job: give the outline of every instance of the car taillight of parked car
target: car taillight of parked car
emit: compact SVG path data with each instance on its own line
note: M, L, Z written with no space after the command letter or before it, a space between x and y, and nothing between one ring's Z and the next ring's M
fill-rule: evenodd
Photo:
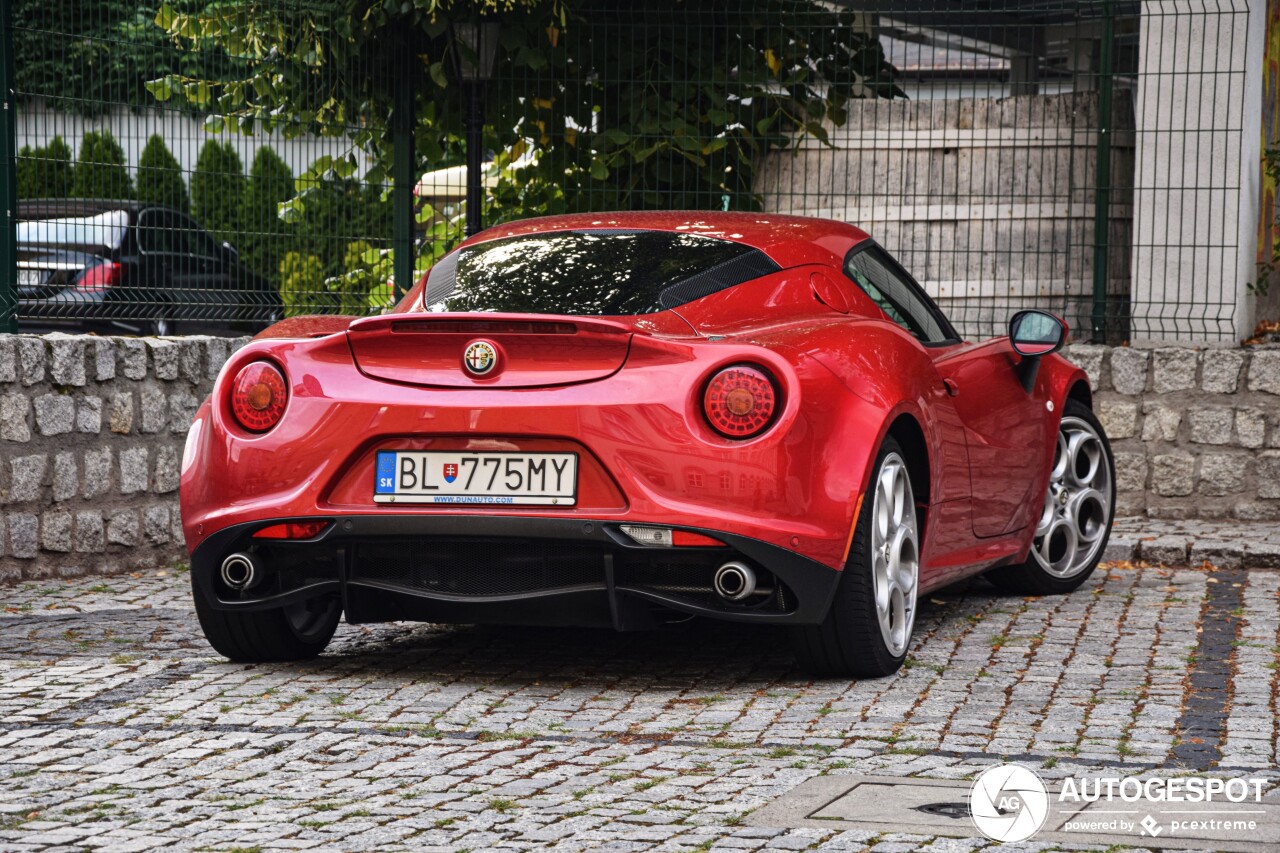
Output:
M280 421L286 407L288 395L286 382L283 374L273 363L258 361L247 365L238 372L233 382L231 392L231 405L232 413L241 426L252 432L264 432L270 430Z
M744 364L724 368L710 379L703 396L704 411L710 425L719 433L729 438L744 439L753 437L763 432L773 420L779 399L774 383L764 369Z
M122 276L122 266L112 261L104 261L88 268L72 283L75 290L84 293L104 293L110 288L119 284Z

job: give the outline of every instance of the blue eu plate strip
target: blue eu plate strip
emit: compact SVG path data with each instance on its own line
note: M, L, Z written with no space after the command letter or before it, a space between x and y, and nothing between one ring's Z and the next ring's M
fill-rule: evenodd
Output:
M395 494L396 461L397 454L393 451L378 451L377 456L377 464L375 494Z

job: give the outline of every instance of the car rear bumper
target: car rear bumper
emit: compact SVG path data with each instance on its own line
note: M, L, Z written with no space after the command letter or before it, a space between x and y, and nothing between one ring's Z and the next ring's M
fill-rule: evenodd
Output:
M350 623L393 621L600 626L626 630L649 628L680 614L772 624L815 624L824 618L841 573L807 557L759 540L716 531L687 528L726 542L726 548L658 548L634 544L616 522L573 518L396 515L271 519L229 526L206 538L192 554L193 588L211 607L224 610L262 610L316 595L339 592ZM711 589L716 568L733 559L746 564L756 573L759 592L743 603L726 602ZM235 591L221 580L221 564L231 553L249 553L263 578L250 589ZM314 539L299 541L254 539L253 533L274 523L327 520L330 525Z

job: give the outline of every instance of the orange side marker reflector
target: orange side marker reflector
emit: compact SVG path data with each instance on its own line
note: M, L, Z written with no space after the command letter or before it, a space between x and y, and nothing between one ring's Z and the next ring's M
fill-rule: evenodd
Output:
M860 516L860 511L865 493L858 496L853 515L853 519L846 542L844 553L842 559L842 565L847 562L851 548L852 542Z

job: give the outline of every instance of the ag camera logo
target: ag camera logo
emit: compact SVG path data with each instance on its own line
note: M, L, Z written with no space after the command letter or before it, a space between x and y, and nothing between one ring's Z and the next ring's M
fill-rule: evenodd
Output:
M973 822L981 833L992 840L1004 843L1023 841L1035 835L1044 825L1049 809L1049 797L1045 784L1036 773L1020 765L1010 764L989 768L978 777L970 791L970 811Z

